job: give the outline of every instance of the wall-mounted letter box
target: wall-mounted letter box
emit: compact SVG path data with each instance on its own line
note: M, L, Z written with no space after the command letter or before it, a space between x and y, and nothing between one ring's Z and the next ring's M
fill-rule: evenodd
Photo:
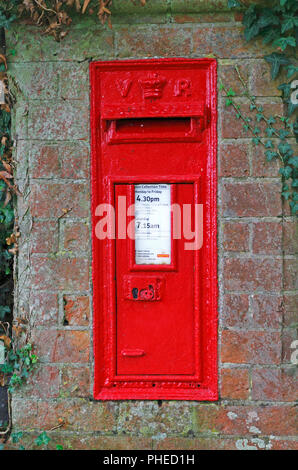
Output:
M94 396L98 399L170 399L217 400L217 354L216 184L216 61L212 59L153 59L153 60L98 62L91 63L92 197L93 244L94 334L94 348L95 368Z

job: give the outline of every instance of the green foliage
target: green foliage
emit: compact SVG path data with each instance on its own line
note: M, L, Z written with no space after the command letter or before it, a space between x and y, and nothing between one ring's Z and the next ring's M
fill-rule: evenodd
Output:
M11 296L12 286L12 265L13 259L12 255L8 250L6 239L9 237L13 230L14 216L13 206L10 192L6 182L2 179L0 179L0 321L5 321L9 318L11 311L11 306L12 300ZM11 137L11 119L10 112L1 106L0 113L0 174L6 174L8 166L5 169L5 165L9 165L9 160L11 156L11 148L12 144ZM0 64L0 72L4 73L4 65Z
M241 8L245 9L243 18L244 32L245 39L249 41L253 39L261 38L264 44L271 44L277 51L263 57L271 65L271 76L272 80L276 79L280 73L284 72L285 76L292 82L284 82L279 88L283 94L283 99L287 107L287 116L291 116L297 110L298 106L291 98L291 84L297 75L298 71L296 53L298 33L298 4L297 0L273 0L270 5L261 5L251 4L248 8L244 1L229 1L229 8ZM296 117L293 129L296 140L298 143L298 118Z
M45 430L35 438L27 435L26 443L23 441L26 437L22 431L18 431L11 434L9 444L16 450L34 450L32 449L52 450L49 446L52 440ZM55 450L64 450L63 446L59 444L55 445ZM0 445L0 450L3 450L5 448L3 444L1 447ZM28 440L31 439L31 441Z
M283 188L282 195L286 201L288 200L293 214L297 214L298 208L297 193L298 181L298 156L295 155L292 147L287 139L294 136L293 129L293 125L290 121L289 117L279 116L265 116L263 107L256 103L256 97L249 95L247 88L245 94L250 103L250 117L242 111L240 105L236 104L234 100L235 92L230 88L228 89L221 83L220 88L224 93L226 97L226 106L230 106L234 109L237 119L243 120L243 129L251 135L253 143L264 147L267 161L280 160L281 166L279 172L283 180ZM260 137L261 132L258 122L265 122L265 131L267 138ZM238 68L235 67L242 84L245 84L240 75ZM288 185L291 184L291 189Z
M13 8L17 7L20 2L19 0L10 0L8 1L0 0L0 28L3 27L7 29L9 28L12 22L16 19L16 15L11 13Z
M10 377L8 381L9 383L9 391L12 392L26 381L36 366L38 359L36 355L32 351L32 346L29 342L24 346L20 348L15 347L12 341L9 349L5 346L6 355L4 364L0 364L0 372L4 373L8 377Z
M244 12L242 22L244 26L244 36L247 41L261 38L264 44L271 44L277 50L263 57L270 64L271 72L271 79L274 80L282 73L288 80L277 87L282 93L283 100L286 105L286 116L265 116L262 109L256 107L255 98L246 93L250 101L250 111L255 113L254 117L257 122L265 121L266 125L265 129L267 140L261 139L259 135L259 128L251 125L250 118L246 117L232 101L230 90L225 90L227 106L233 106L238 118L243 120L243 126L244 130L253 134L252 140L257 145L264 145L267 162L277 159L281 161L280 173L283 181L283 188L282 195L289 203L293 214L297 214L298 207L297 200L298 175L297 160L292 147L287 139L294 136L298 143L298 128L297 105L298 92L295 79L298 71L296 53L298 33L298 0L273 0L270 5L262 5L252 4L248 6L244 1L230 0L228 4L230 8L241 8ZM296 112L296 117L291 123L289 119ZM283 128L278 125L282 122Z

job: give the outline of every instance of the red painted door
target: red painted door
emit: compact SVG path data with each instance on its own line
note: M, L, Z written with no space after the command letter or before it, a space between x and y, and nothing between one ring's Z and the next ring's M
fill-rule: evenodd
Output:
M185 250L185 237L172 241L170 264L141 264L135 265L135 254L134 243L129 243L127 239L116 239L116 254L117 318L116 322L117 340L117 374L132 375L195 375L195 342L194 275L194 250ZM169 188L172 200L181 207L185 204L194 204L194 192L192 184L172 184ZM116 206L118 196L126 196L128 201L130 191L134 192L135 186L122 184L116 186ZM139 222L136 215L136 224L149 222ZM174 234L171 228L171 240ZM127 224L131 223L128 217Z

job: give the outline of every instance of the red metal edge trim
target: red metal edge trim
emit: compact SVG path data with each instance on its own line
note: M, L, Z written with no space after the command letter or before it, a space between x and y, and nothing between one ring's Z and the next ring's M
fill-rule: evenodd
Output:
M93 306L93 343L94 367L94 398L99 400L140 399L165 399L207 401L216 401L218 397L217 351L218 347L217 334L217 300L218 296L217 285L217 214L216 210L217 198L217 173L216 169L217 145L217 97L216 93L217 75L217 59L163 58L165 59L153 59L110 61L99 61L90 63L91 113L90 117L91 131L91 180L92 262ZM100 253L96 246L98 242L94 236L95 224L95 210L99 202L97 190L99 183L97 145L99 112L96 106L96 101L99 97L95 77L97 69L106 70L114 70L123 69L123 64L127 64L128 68L144 67L153 65L164 64L175 66L188 65L195 65L200 64L205 65L209 72L208 88L212 117L209 138L210 163L213 169L208 174L209 178L209 195L206 204L210 209L209 229L211 233L210 244L209 271L210 275L208 281L209 285L208 294L209 309L208 322L208 344L206 348L208 355L205 359L209 361L209 371L208 378L198 390L188 389L166 389L160 390L127 388L115 390L102 387L100 380L98 356L103 353L103 344L101 344L98 332L100 328L100 319L97 313L100 309L100 301L99 274L98 270Z

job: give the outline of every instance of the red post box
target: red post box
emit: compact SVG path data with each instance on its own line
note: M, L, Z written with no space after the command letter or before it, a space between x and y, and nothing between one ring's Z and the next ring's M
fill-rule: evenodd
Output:
M94 350L95 366L94 397L98 399L170 399L217 400L217 305L216 232L216 61L212 59L154 59L101 62L95 62L90 65L91 79L92 182L93 255L94 321Z

